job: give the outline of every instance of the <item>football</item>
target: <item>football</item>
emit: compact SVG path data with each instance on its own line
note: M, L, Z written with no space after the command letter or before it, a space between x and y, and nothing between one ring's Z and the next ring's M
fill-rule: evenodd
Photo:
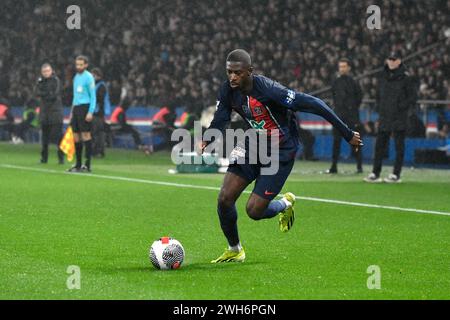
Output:
M180 268L185 256L185 252L183 247L179 241L175 239L168 237L163 237L155 241L154 241L150 248L149 253L149 257L152 264L155 268L162 270L176 269Z

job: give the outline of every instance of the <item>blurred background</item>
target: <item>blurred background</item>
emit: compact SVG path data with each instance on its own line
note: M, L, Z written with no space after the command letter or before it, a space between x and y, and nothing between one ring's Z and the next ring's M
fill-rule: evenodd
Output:
M417 104L410 110L405 159L407 163L447 164L448 158L436 156L426 159L418 159L417 150L439 150L444 153L448 144L450 116L450 47L445 32L450 26L450 0L411 1L407 0L363 1L263 0L184 1L180 0L156 1L80 1L76 3L81 9L81 30L69 30L66 25L67 8L73 1L9 1L2 1L0 25L0 70L0 103L9 106L14 123L21 123L23 115L23 108L34 96L34 89L43 63L49 62L62 82L62 100L65 107L65 125L71 103L75 56L82 53L90 58L90 69L97 67L101 69L108 88L112 106L121 105L126 98L132 106L127 111L127 121L143 135L146 144L163 144L167 136L146 134L151 132L154 115L164 107L169 106L175 110L174 126L180 126L183 121L182 116L186 109L200 120L203 112L215 104L218 88L226 78L224 65L227 53L236 48L244 48L252 55L255 71L296 90L314 94L332 104L330 87L337 75L338 58L346 57L352 61L352 74L362 87L363 101L360 107L360 119L365 129L366 143L363 156L366 161L373 158L373 142L370 137L376 135L377 119L375 100L378 73L382 68L390 50L400 50L409 73L414 78L417 91ZM300 126L311 133L313 153L306 158L301 150L299 156L310 160L331 158L331 125L322 119L312 115L300 114ZM366 9L371 3L381 7L381 30L369 30L366 25L367 16ZM109 147L133 147L133 140L125 135L112 136ZM39 130L30 130L23 142L39 142ZM0 140L11 140L11 134L0 125ZM344 145L340 155L345 159L350 158L350 149Z

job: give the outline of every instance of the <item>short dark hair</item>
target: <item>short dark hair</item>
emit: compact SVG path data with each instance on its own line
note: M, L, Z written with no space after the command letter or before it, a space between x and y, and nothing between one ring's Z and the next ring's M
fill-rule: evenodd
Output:
M229 62L240 62L245 65L250 66L252 65L251 58L248 52L242 49L235 49L228 54L226 61Z
M346 58L347 57L343 57L339 59L338 62L342 62L347 63L348 66L351 66L351 62L350 59Z
M89 60L87 56L83 55L78 55L75 60L83 60L87 65L89 62Z
M103 74L100 68L93 68L91 71L92 74L95 74L101 78L103 78Z

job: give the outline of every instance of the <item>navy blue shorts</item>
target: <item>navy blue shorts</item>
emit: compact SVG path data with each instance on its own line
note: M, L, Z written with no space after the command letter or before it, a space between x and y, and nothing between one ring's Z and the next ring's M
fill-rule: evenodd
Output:
M230 164L230 165L227 171L235 174L245 179L250 183L256 180L255 185L252 192L260 196L265 199L272 200L280 193L294 165L295 159L285 162L280 162L278 170L274 175L261 175L261 169L262 165L258 164Z

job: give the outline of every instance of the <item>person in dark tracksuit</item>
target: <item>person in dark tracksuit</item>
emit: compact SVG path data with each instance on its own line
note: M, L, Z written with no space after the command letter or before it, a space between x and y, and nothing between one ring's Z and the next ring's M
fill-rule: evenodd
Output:
M378 87L376 100L377 110L379 114L379 128L376 140L374 161L372 173L364 179L367 182L382 182L380 176L383 158L386 153L389 141L392 133L395 143L395 150L396 154L393 173L383 180L389 183L397 183L401 182L400 177L403 163L405 146L405 138L408 120L408 114L410 109L415 105L417 98L417 92L414 79L406 72L406 67L403 63L400 51L390 52L385 66L378 81Z
M38 80L36 87L36 95L40 103L39 121L41 126L42 136L41 163L46 164L48 161L48 153L49 143L55 143L57 147L57 152L59 164L64 164L64 153L59 149L59 145L63 136L63 110L61 94L61 84L59 78L54 74L52 66L46 62L41 68L41 76Z
M91 70L96 83L96 101L97 105L93 115L92 126L92 140L93 144L92 148L93 150L92 155L96 157L101 157L102 159L105 155L105 142L106 134L105 132L107 124L105 122L105 116L110 115L111 110L111 106L108 89L103 79L103 73L99 68L95 68Z
M332 85L332 91L334 106L334 110L339 117L353 130L359 132L363 132L359 117L359 109L362 99L362 93L361 88L358 83L350 76L351 66L350 60L343 58L338 61L338 69L339 75ZM333 142L332 165L325 173L334 174L338 172L337 165L339 157L342 137L337 129L333 127ZM360 147L358 151L352 150L357 160L357 173L362 173L362 152Z

